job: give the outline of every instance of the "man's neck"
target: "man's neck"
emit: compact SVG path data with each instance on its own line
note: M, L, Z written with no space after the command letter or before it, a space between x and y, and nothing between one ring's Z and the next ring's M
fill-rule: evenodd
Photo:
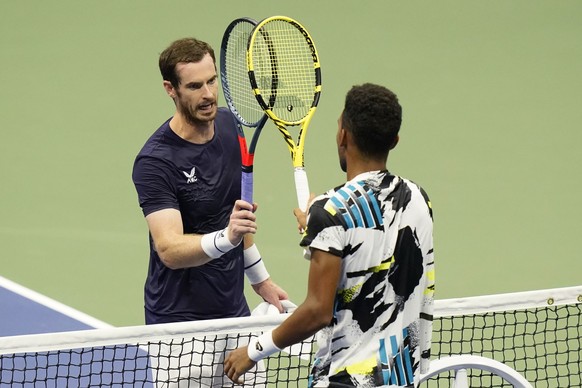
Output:
M367 160L358 158L357 160L352 161L348 161L347 166L347 171L346 173L348 181L365 172L385 170L386 168L386 160Z
M183 139L196 144L204 144L212 140L214 136L214 120L207 122L189 123L185 118L177 112L170 121L169 125L173 132Z

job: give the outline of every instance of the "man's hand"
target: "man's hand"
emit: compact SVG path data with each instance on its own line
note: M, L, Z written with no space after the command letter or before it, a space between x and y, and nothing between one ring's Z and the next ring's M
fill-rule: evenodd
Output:
M232 245L238 245L246 233L256 234L257 228L255 211L257 208L257 204L251 204L242 200L237 200L232 211L227 229L228 238Z
M306 207L307 210L305 212L303 211L299 208L295 208L293 211L298 223L298 230L301 235L305 232L307 225L307 217L309 212L309 208L315 197L315 194L311 193Z
M278 309L280 313L284 312L284 309L280 301L288 299L288 294L281 288L276 284L269 278L261 283L258 283L252 286L255 292L265 301L273 305Z
M245 347L238 348L229 353L226 357L224 363L224 371L227 376L236 384L243 384L244 380L240 377L256 365L257 364L248 357L247 346L243 346Z
M301 234L305 231L307 224L307 213L302 211L300 208L296 208L292 211L295 216L297 220L299 233Z

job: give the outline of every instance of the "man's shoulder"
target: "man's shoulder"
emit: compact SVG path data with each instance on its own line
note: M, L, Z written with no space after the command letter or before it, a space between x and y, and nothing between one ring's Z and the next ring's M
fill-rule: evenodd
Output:
M231 125L234 125L236 121L234 116L233 114L228 108L224 107L219 107L217 111L216 120L220 123L227 123Z
M174 164L173 161L173 154L171 142L171 130L169 126L169 118L149 137L136 156L134 160L133 171L134 176L142 172L155 170L158 171L172 169Z
M169 123L170 119L168 119L148 138L138 153L137 158L148 156L154 156L156 152L163 151L164 145L166 142L166 133L170 130Z
M412 180L405 178L400 178L404 184L405 183L408 186L411 191L417 192L427 201L429 201L429 197L425 189L419 184Z

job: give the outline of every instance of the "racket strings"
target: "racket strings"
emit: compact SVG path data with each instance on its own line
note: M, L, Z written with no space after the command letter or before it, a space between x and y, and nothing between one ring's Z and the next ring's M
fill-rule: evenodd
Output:
M225 75L228 86L225 96L228 103L232 104L239 117L245 125L251 127L256 125L265 114L258 103L251 87L248 75L246 56L248 40L255 25L247 22L243 23L241 22L236 25L229 35L225 52L225 64L226 71Z
M287 122L299 122L307 116L315 98L317 83L315 71L314 48L309 37L305 35L295 25L283 20L275 20L262 26L260 35L253 43L253 62L255 75L260 94L276 116ZM274 96L270 102L266 96ZM275 82L266 82L275 78Z

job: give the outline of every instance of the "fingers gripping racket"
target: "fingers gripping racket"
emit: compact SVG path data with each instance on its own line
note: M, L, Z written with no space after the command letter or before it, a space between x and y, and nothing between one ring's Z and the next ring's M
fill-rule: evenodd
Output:
M230 23L224 33L221 46L221 55L220 72L223 91L228 107L237 120L238 136L242 159L241 194L241 199L253 204L253 172L254 154L261 131L267 120L267 116L257 102L249 82L246 58L246 53L249 39L252 31L257 24L255 20L248 18L239 18ZM254 132L248 148L243 127L254 128Z
M318 54L312 38L306 29L294 19L283 16L273 16L258 23L251 35L248 43L247 58L248 74L256 99L266 114L275 124L283 136L291 154L294 171L296 189L299 208L305 212L310 193L304 161L304 148L307 129L318 104L321 90L321 72ZM296 143L287 127L300 126L299 134Z

